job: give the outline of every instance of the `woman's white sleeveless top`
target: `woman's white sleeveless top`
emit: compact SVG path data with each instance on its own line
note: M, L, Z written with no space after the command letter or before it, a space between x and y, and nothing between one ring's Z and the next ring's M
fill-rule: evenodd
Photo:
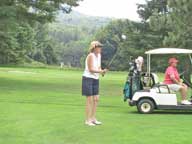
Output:
M84 76L89 78L98 79L99 79L99 73L91 73L88 68L88 62L87 61L88 57L87 56L85 63L85 69L83 75ZM93 69L95 70L99 70L99 69L101 66L101 56L99 53L97 57L94 53L91 53L89 54L93 56Z

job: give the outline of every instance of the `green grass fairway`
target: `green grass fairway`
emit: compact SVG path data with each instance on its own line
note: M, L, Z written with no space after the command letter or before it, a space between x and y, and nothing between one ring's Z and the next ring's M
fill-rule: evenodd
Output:
M186 144L191 144L192 128L192 112L159 111L149 115L143 115L137 113L136 107L129 107L128 104L123 102L122 93L122 89L128 73L123 72L111 72L100 80L101 86L101 97L97 115L99 120L103 121L103 125L94 127L89 127L84 125L84 119L85 97L81 97L81 79L82 71L46 69L12 68L0 68L0 144Z

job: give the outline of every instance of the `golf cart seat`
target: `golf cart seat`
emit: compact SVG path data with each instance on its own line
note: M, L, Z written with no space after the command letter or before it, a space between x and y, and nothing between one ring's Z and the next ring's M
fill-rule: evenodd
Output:
M153 87L152 86L152 90L153 90L158 93L174 93L174 92L170 90L167 84L163 84L163 83L159 81L159 77L154 73L152 73L152 77L153 77L155 83Z
M157 93L175 93L169 89L168 85L164 84L157 84L159 85L155 85L151 90Z
M142 86L143 84L143 89L148 90L146 89L151 89L153 91L157 93L172 93L174 92L170 90L168 86L169 85L164 84L159 81L159 77L154 73L150 73L150 75L146 73L143 73L141 78Z

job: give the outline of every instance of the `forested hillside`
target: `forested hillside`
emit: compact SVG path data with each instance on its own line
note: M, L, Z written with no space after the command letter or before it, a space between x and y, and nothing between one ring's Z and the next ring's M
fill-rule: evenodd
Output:
M112 64L110 70L127 70L129 66L129 57L145 56L144 51L155 48L162 47L177 47L191 49L192 41L192 27L191 23L192 15L192 0L176 0L172 1L166 0L147 0L145 4L138 4L138 13L141 19L141 22L136 22L125 19L115 19L86 16L72 10L72 7L78 6L78 0L55 0L51 3L46 0L44 1L23 1L17 0L12 1L2 0L0 4L0 16L1 20L0 27L0 64L11 64L36 63L52 65L59 65L62 61L66 66L83 67L84 59L91 40L99 40L104 44L103 53L103 67L107 64L117 51L117 57ZM154 70L159 70L164 71L164 69L167 65L167 58L157 57L151 64L157 66ZM127 39L122 39L121 34L126 35ZM185 63L182 58L180 63Z
M63 12L59 12L55 22L48 25L48 30L50 38L55 42L55 49L57 57L58 62L64 62L65 65L69 66L80 67L81 65L81 59L86 52L89 46L90 41L92 40L94 35L98 29L107 25L107 24L112 20L108 18L96 17L92 17L84 15L74 11L73 11L69 14L64 14Z

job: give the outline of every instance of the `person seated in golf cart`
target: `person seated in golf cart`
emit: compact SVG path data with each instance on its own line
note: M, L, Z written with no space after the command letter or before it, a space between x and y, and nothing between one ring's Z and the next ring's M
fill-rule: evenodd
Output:
M191 102L187 100L187 89L188 89L187 85L182 82L179 75L177 68L177 65L179 61L175 58L170 58L168 62L169 64L168 68L166 70L165 75L164 84L167 84L170 90L175 91L175 92L180 91L182 98L181 104L188 105L192 104Z

